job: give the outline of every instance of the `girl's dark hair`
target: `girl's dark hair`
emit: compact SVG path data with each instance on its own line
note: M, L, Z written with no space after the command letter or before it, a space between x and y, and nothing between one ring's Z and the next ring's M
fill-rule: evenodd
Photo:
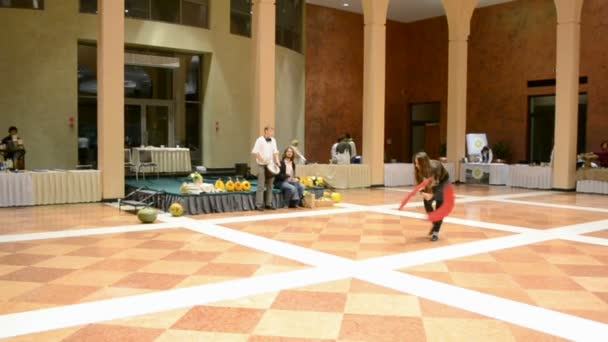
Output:
M414 157L413 163L416 164L416 161L418 161L419 168L415 168L415 176L417 183L421 183L425 178L431 177L431 170L430 159L425 152L418 152Z
M282 157L282 159L286 159L286 158L293 162L293 161L295 157L295 153L294 149L290 146L284 150ZM292 151L292 155L291 157L287 157L287 151L290 150Z

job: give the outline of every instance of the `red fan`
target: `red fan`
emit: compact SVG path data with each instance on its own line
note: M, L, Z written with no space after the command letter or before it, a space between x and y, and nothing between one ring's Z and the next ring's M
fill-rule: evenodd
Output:
M444 218L450 214L454 207L455 197L454 185L450 184L446 186L444 193L444 201L441 207L434 211L428 214L428 219L432 222L440 221ZM407 197L403 200L399 209L400 211L408 203L410 199L429 184L432 178L429 178L420 183Z
M422 182L411 192L406 197L402 202L400 208L399 206L399 210L400 210L408 203L410 199L420 191L426 187L431 181L433 179L429 178Z
M434 211L428 214L428 218L431 222L435 222L440 221L444 218L450 214L454 207L455 197L454 185L450 184L445 188L444 195L444 201L441 207Z

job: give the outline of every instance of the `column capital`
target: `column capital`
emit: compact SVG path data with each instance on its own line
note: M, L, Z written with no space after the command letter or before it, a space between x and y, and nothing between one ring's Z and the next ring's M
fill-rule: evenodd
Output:
M557 16L557 23L560 24L575 23L580 24L581 20L581 16L583 3L583 0L554 0L556 8Z
M449 31L449 41L467 41L470 33L470 23L472 15L479 1L480 0L442 0L448 23Z
M364 24L365 26L372 25L380 25L384 26L386 24L388 7L389 0L363 0Z

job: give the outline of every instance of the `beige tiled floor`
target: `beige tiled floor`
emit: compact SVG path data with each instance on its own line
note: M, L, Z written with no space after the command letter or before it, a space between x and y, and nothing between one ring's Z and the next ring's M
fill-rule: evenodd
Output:
M204 227L195 231L176 224L174 228L166 229L0 243L0 320L7 314L90 303L213 283L222 286L228 280L244 280L269 274L282 275L290 271L328 267L323 264L307 265L280 256L280 248L304 247L311 253L344 257L347 262L369 261L379 257L418 258L422 261L455 248L499 241L518 235L511 232L475 227L474 222L496 223L536 229L541 235L553 228L608 219L608 213L500 202L483 197L513 194L530 194L516 201L608 209L608 196L561 193L537 196L538 192L516 188L460 185L455 188L459 199L475 196L470 203L457 203L451 217L469 220L471 224L444 223L438 242L429 242L427 235L430 223L425 220L394 215L371 208L341 214L336 208L283 210L194 216L188 221L191 226L202 225L208 219L235 234L229 241L207 235ZM18 341L404 341L561 341L558 337L348 277L340 280L234 297L230 300L157 312L151 308L147 314L41 332L9 339ZM608 310L608 246L608 227L583 235L600 238L596 244L550 239L509 248L499 246L487 251L429 262L418 262L417 266L395 268L403 273L607 324ZM101 204L0 209L0 214L12 224L0 227L0 236L34 232L58 232L79 229L139 225L135 216ZM359 189L342 191L344 203L365 206L397 204L407 195L406 188L392 189ZM263 252L238 243L254 237L286 244L279 246L268 244ZM258 219L239 223L222 223L221 218L250 217ZM296 218L273 217L258 221L260 215L278 215L298 213ZM424 213L423 208L408 208L409 212Z

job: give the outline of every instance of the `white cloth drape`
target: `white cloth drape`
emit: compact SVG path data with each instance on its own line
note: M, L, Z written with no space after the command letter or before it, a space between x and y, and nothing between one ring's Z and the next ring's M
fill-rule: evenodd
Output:
M32 178L31 173L4 173L0 173L0 207L21 206L28 206L34 204L34 193L32 183Z
M139 151L151 151L152 162L156 163L158 168L158 172L165 172L169 173L182 172L191 172L192 170L190 152L189 148L164 148L149 147L145 148L134 148L132 154L132 163L136 165L139 163Z
M344 165L328 164L309 164L307 165L298 165L296 168L296 173L298 177L315 176L320 176L324 178L330 186L341 189L351 188L368 187L371 185L371 173L368 165L362 164L348 164Z
M588 180L576 181L576 192L589 193L608 194L608 182L602 181Z
M509 182L506 184L515 187L532 188L539 189L552 189L552 168L543 166L515 165L510 165L509 172Z

